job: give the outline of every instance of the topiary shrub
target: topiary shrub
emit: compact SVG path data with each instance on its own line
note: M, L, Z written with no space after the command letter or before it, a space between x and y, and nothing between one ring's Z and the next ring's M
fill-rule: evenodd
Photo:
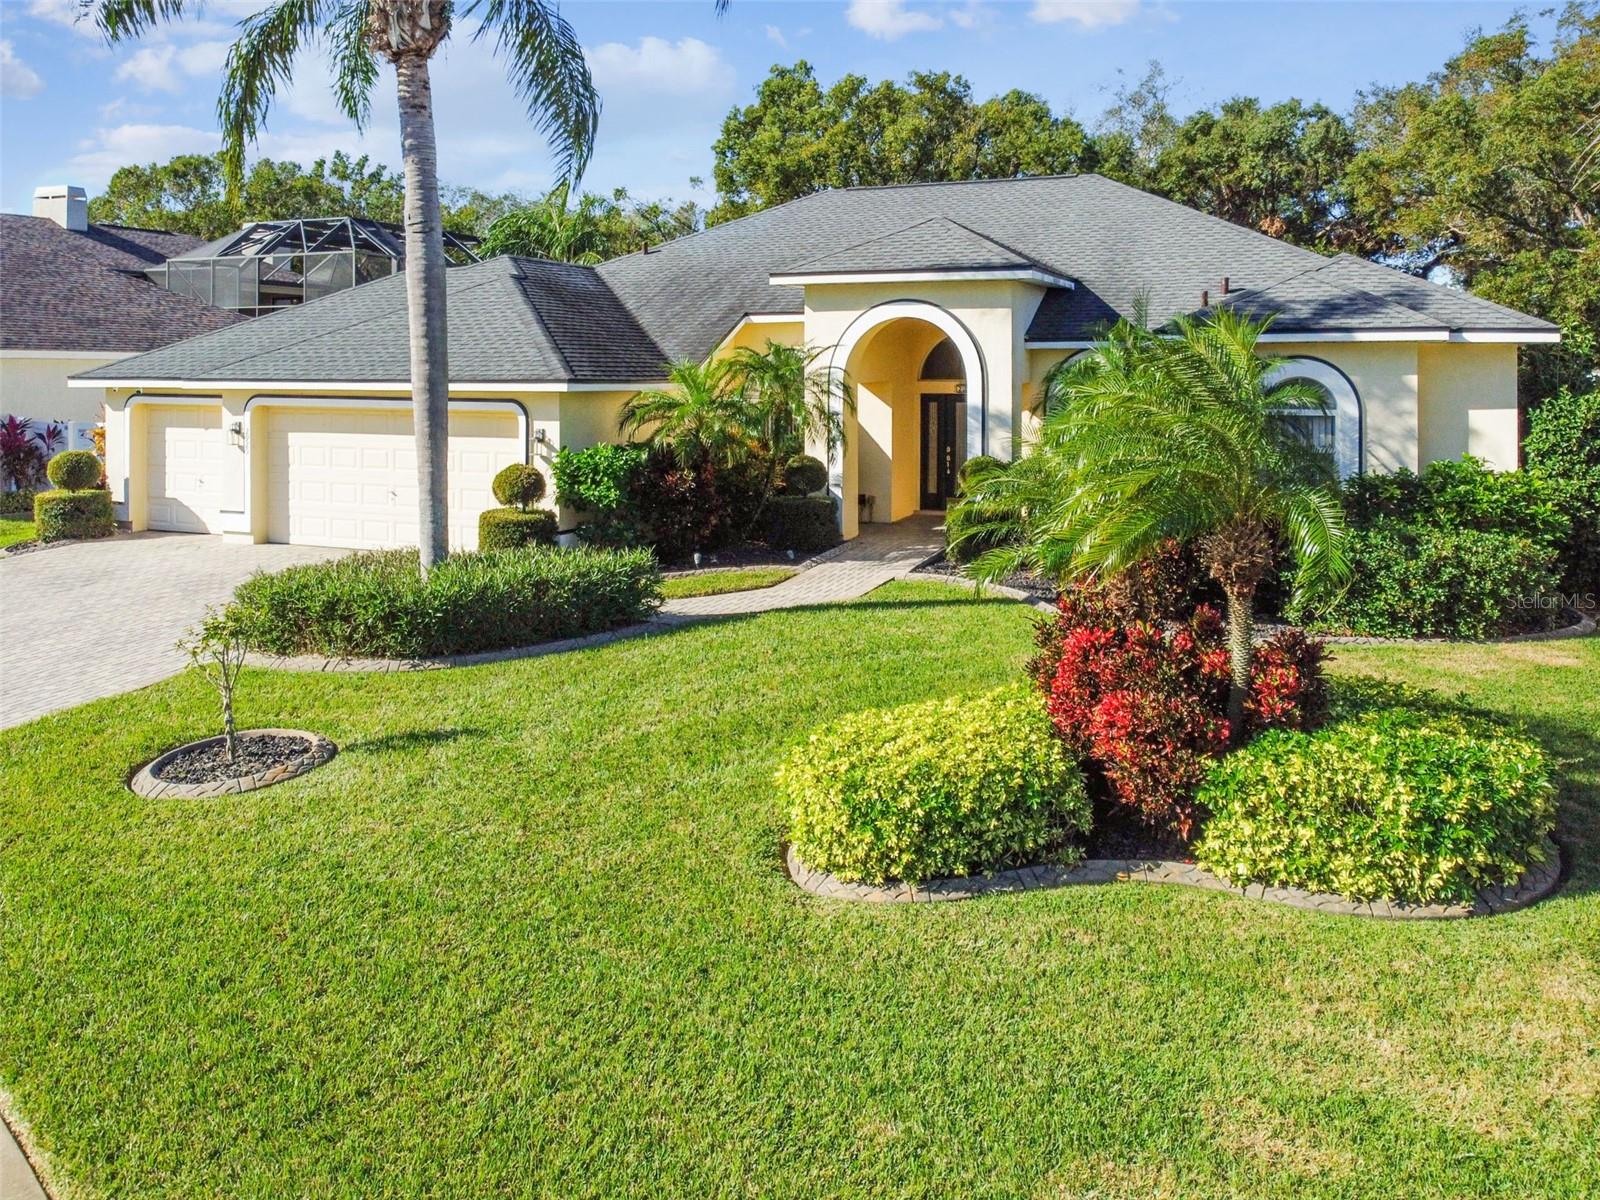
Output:
M546 482L543 473L534 465L517 463L509 465L496 474L492 484L493 493L500 504L525 510L529 509L546 495Z
M516 550L454 554L421 577L416 550L365 552L252 577L237 589L230 611L254 649L270 653L402 658L475 653L594 633L643 621L659 606L661 577L653 556L644 550L557 549L535 546Z
M40 543L72 539L91 539L109 536L116 531L111 493L106 490L90 489L86 490L54 490L35 494L33 509L37 536Z
M831 548L841 541L835 506L830 496L784 496L771 497L761 515L761 538L772 549L811 553Z
M1441 529L1382 519L1367 529L1352 530L1345 545L1353 576L1347 590L1333 598L1294 610L1295 618L1322 632L1390 637L1486 638L1522 631L1548 623L1550 611L1541 601L1556 587L1555 549L1518 535L1469 529Z
M1529 418L1529 432L1522 445L1528 470L1552 490L1556 502L1569 521L1569 531L1558 547L1558 566L1562 575L1562 587L1569 593L1600 593L1600 390L1580 394L1564 390L1535 407Z
M46 471L49 481L59 489L69 491L80 491L95 488L102 478L102 463L91 451L65 451L56 455L49 461Z
M797 855L809 865L848 880L913 882L1034 862L1048 856L1060 861L1078 856L1068 839L1087 830L1091 813L1082 775L1053 735L1036 699L1024 686L1010 686L976 697L956 697L852 714L817 731L793 751L775 778L791 814L790 837Z
M805 454L792 456L785 465L783 475L783 490L788 495L808 496L823 490L828 484L828 469L820 460Z
M1233 881L1297 887L1365 899L1384 898L1417 902L1470 901L1481 887L1515 883L1530 864L1544 860L1543 842L1554 826L1555 803L1548 762L1536 742L1490 723L1459 714L1383 707L1358 711L1314 733L1273 731L1212 766L1198 798L1211 814L1194 851L1200 864Z
M558 523L555 513L541 509L529 510L507 507L486 510L480 515L478 527L478 547L480 551L511 549L534 545L555 545Z

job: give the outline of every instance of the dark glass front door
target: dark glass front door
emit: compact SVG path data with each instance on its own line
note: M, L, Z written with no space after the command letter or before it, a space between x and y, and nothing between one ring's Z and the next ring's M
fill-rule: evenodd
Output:
M951 394L925 394L921 396L922 419L921 505L925 509L944 510L948 499L956 495L958 470L964 457L961 446L964 441L965 405L964 397Z

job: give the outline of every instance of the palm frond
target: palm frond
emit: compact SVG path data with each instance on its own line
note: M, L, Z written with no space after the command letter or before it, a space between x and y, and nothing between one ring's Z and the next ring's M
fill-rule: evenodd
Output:
M223 137L221 159L230 193L236 191L243 181L246 145L255 142L279 85L290 82L294 60L306 43L319 34L321 22L331 7L329 0L278 0L272 6L245 19L240 37L229 50L223 73L223 87L216 106Z
M371 6L370 0L346 0L330 18L326 34L335 70L334 93L340 108L358 129L364 129L370 116L371 93L378 76L378 64L366 35Z
M559 173L572 181L581 178L591 156L602 105L576 33L554 5L545 0L470 0L461 11L463 16L476 16L479 22L474 39L492 35L497 53L504 55L512 84L526 104L528 116L554 149Z
M79 0L78 6L82 15L93 14L95 24L107 41L112 44L136 38L157 25L180 19L187 12L201 8L202 0Z

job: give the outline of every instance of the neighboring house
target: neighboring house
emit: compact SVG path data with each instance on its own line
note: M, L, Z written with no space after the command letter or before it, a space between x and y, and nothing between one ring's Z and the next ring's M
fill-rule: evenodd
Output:
M239 316L160 289L146 277L146 270L200 244L198 237L88 222L85 195L80 188L48 187L36 190L33 216L0 214L0 413L30 418L37 426L58 421L80 434L100 421L104 389L68 388L67 379L76 373L235 323Z
M1269 348L1294 360L1285 374L1317 381L1329 392L1328 416L1301 420L1304 436L1330 449L1342 473L1412 467L1472 452L1505 469L1517 463L1517 346L1559 339L1552 324L1352 257L1324 257L1094 175L827 191L592 268L504 257L448 272L451 542L471 546L494 472L513 460L547 463L556 448L617 439L617 412L632 391L659 380L666 363L771 340L823 348L823 364L848 374L857 394L846 449L829 463L843 531L945 505L961 461L980 452L1006 458L1023 451L1036 424L1045 374L1118 317L1142 311L1157 322L1219 304L1277 316ZM211 530L246 539L349 546L414 545L417 478L410 431L405 282L396 276L85 373L77 383L109 389L110 480L132 526Z

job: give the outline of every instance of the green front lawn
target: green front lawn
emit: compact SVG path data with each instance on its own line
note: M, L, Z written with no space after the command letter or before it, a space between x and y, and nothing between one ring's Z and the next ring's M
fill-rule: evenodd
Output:
M662 591L664 598L668 600L760 589L773 586L797 574L796 569L783 567L755 567L701 572L692 574L670 575L663 580Z
M34 541L37 537L34 522L28 518L6 516L0 518L0 549L16 544Z
M1571 882L1552 900L1508 917L1442 924L1341 919L1177 887L1078 888L935 906L857 907L804 896L783 877L771 769L808 728L847 711L992 686L1011 678L1030 648L1025 610L932 584L893 584L859 603L694 626L591 650L466 670L389 675L251 673L240 698L245 723L315 728L343 747L335 762L300 781L224 801L148 802L124 790L123 776L162 748L212 730L214 698L185 677L8 731L0 755L0 1083L77 1196L378 1196L1325 1197L1580 1197L1600 1191L1600 868L1600 640L1499 647L1340 650L1337 665L1465 691L1487 707L1525 717L1565 760L1561 838L1577 859Z

